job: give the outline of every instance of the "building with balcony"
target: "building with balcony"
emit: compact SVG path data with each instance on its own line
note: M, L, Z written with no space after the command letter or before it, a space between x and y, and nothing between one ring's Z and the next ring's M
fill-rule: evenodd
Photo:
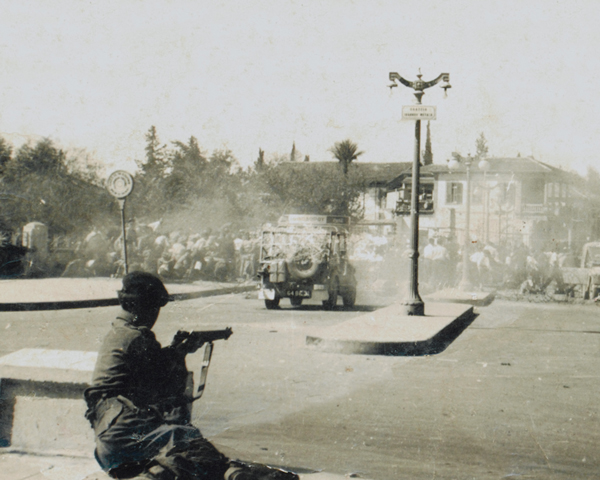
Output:
M530 246L547 247L549 243L562 243L577 247L595 235L594 223L590 217L588 200L581 190L582 179L577 175L546 164L530 157L487 158L487 170L483 171L475 160L470 168L471 194L470 235L473 241L501 243L523 242ZM445 165L429 165L421 168L420 191L420 230L427 230L430 234L455 235L461 243L465 234L467 182L466 167L462 163L458 170L452 171ZM410 208L411 172L407 170L388 184L387 204L398 217L399 229L408 228L408 217Z

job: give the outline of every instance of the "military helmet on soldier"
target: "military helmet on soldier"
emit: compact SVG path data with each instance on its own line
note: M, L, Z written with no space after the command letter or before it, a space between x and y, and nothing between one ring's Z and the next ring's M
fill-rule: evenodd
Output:
M165 306L169 300L169 295L161 279L155 275L147 272L137 271L127 274L122 281L123 285L122 289L118 291L118 298L121 305L126 311L137 311L141 309L146 309L159 308Z

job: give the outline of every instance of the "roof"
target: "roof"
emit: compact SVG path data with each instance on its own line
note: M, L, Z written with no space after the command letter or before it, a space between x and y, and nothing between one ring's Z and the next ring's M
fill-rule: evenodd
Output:
M488 172L497 173L523 173L527 174L532 173L561 173L568 174L568 172L544 163L531 157L489 157L485 159L489 163L489 168ZM481 161L473 157L473 163L471 167L473 169L479 170L478 164ZM463 163L454 171L459 172L467 170ZM448 166L444 165L442 168L445 173L449 171Z
M349 174L358 173L365 182L370 185L386 184L406 170L411 168L412 162L369 163L352 162L349 167ZM296 171L304 169L310 169L322 172L323 175L330 175L336 173L341 173L340 163L336 161L329 161L325 162L283 162L274 167L282 170L289 170Z
M551 174L561 176L566 181L575 182L581 178L578 175L544 163L531 157L490 157L486 159L490 167L487 173L509 173L519 175L542 174ZM421 167L420 172L420 177L436 177L440 174L445 173L465 173L466 169L465 165L461 163L456 170L450 171L448 165L433 164ZM412 177L412 170L409 168L389 182L388 188L397 188L408 178ZM478 167L479 161L474 157L471 167L471 172L482 172Z

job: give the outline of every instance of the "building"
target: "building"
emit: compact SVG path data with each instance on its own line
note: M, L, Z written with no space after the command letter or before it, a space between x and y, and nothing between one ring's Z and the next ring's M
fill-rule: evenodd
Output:
M529 157L510 158L486 158L487 165L480 165L475 159L470 168L471 188L470 235L472 240L481 242L506 243L524 242L527 246L547 248L552 244L566 244L577 247L591 238L594 232L594 225L590 218L588 199L581 192L582 179L578 176ZM447 165L429 165L421 168L420 191L420 229L428 231L430 235L456 235L460 243L464 242L466 215L467 173L463 162L458 169L451 171ZM400 230L408 228L408 217L410 210L411 171L407 170L388 183L387 206L393 207L398 219Z
M486 159L488 168L484 172L475 158L470 168L471 195L470 235L473 241L500 243L523 243L532 247L552 248L550 244L563 244L578 248L587 241L600 238L600 226L590 213L589 200L583 192L583 179L577 175L549 165L530 157L492 157ZM410 230L410 215L412 162L365 163L353 162L350 167L350 174L360 176L363 190L360 199L365 223L370 225L395 223L395 232L408 234ZM420 236L453 235L462 243L465 235L467 183L464 163L454 172L446 165L431 164L420 168L419 213ZM276 168L299 175L306 169L323 176L340 175L339 162L284 162Z

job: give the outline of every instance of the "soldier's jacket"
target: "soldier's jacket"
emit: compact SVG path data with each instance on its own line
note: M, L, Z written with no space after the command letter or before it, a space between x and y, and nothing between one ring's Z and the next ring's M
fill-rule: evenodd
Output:
M111 330L105 338L99 352L91 386L84 393L88 408L86 415L93 427L96 435L96 455L101 466L107 471L122 464L145 460L153 457L164 447L186 439L202 438L199 430L189 424L190 417L184 392L188 373L185 364L185 357L178 354L170 347L162 348L150 328L133 326L128 320L131 314L123 311L113 323Z

